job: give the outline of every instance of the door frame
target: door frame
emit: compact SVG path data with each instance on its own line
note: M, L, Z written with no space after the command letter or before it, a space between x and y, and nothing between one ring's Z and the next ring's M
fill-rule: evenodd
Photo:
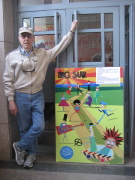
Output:
M119 38L120 41L119 46L119 53L120 51L119 58L120 62L119 66L124 67L125 67L126 62L125 61L125 50L125 7L126 5L131 7L130 10L130 38L130 43L129 41L130 47L130 60L129 58L130 63L129 72L128 77L129 75L130 84L125 84L129 86L130 97L129 98L129 104L130 108L129 112L131 116L126 120L124 121L130 121L129 133L130 133L129 137L129 141L128 156L132 157L133 153L133 144L134 124L134 107L135 109L134 102L134 97L135 93L134 90L135 86L134 81L135 77L135 71L134 67L135 63L134 64L135 58L134 50L135 44L135 30L134 32L135 26L135 1L133 0L125 0L121 1L121 0L104 1L98 2L100 1L83 2L69 3L69 0L63 0L63 4L47 5L39 5L24 7L18 7L17 4L17 0L13 0L14 6L14 21L15 43L15 47L17 47L17 41L18 27L16 23L16 19L17 19L19 13L33 12L34 13L39 11L54 10L58 9L61 10L72 10L76 9L89 7L90 8L96 8L101 7L99 8L108 7L118 7L119 11L119 18L118 16L119 22L120 31ZM65 25L66 29L67 30L63 32L63 36L68 30L69 24L69 22L67 27L66 25L66 19L62 20ZM70 45L68 52L71 50L72 46ZM127 74L126 70L124 70L124 74Z
M113 63L115 67L120 66L119 56L119 20L118 15L119 17L119 11L118 7L107 7L109 8L104 7L104 8L99 7L97 8L89 8L73 9L75 10L71 9L66 10L67 18L67 32L70 27L70 25L72 21L72 17L74 14L74 16L77 20L77 15L82 14L94 14L101 13L101 28L97 29L94 29L95 32L101 32L101 40L102 42L101 47L102 61L100 62L77 62L78 57L76 52L76 58L77 56L75 63L73 63L73 44L70 45L68 49L67 67L100 67L105 66L105 62L104 41L104 32L112 32L113 30L113 51L114 61ZM105 29L104 26L104 13L112 13L113 15L113 28ZM93 32L93 29L89 31L81 30L76 31L79 33L92 32ZM78 38L76 37L75 36L75 41L74 46L76 50L78 45L77 39L78 41ZM77 33L74 35L77 36ZM117 42L114 40L117 39Z

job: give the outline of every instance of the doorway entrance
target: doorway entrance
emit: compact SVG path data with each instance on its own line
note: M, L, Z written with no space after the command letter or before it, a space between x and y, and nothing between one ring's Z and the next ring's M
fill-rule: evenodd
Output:
M45 104L46 108L45 112L46 116L46 127L44 133L37 143L37 151L46 153L47 152L55 152L55 109L54 105L55 101L54 93L55 95L54 82L54 69L57 67L61 68L80 67L90 67L119 66L124 66L125 62L124 61L123 55L125 48L123 45L125 41L122 39L122 35L125 24L124 14L121 13L125 11L123 4L121 7L118 5L105 6L101 6L92 7L86 3L87 5L82 7L79 4L77 8L72 4L66 8L64 6L60 6L60 10L52 8L52 10L46 10L28 11L17 13L18 22L17 24L17 28L22 26L31 27L34 29L35 41L34 46L49 49L53 47L60 42L61 38L70 30L71 22L77 19L79 20L79 26L75 34L72 42L64 52L51 63L48 69L45 82L43 86L45 98ZM49 132L50 136L47 136Z

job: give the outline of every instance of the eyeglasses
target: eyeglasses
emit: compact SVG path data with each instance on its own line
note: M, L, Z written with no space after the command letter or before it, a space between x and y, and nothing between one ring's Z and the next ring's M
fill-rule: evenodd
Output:
M23 39L27 38L26 37L30 39L34 36L33 35L29 33L23 33L19 36Z
M32 63L28 61L27 62L25 61L24 63L24 60L20 60L22 61L22 68L23 72L34 72L35 70L35 61L33 59Z

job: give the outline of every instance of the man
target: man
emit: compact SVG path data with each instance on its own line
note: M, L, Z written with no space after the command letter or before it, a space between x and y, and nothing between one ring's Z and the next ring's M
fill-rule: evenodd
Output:
M34 41L34 34L32 29L23 27L19 29L19 34L18 39L21 45L15 50L10 53L6 56L6 60L5 71L3 76L5 87L5 95L7 96L9 103L9 109L12 115L17 116L18 123L20 135L20 141L13 143L13 147L15 151L15 156L17 164L26 167L32 167L34 162L36 158L35 153L35 142L40 135L43 131L45 126L44 113L44 98L42 90L42 85L45 79L47 69L50 62L59 54L66 48L71 41L78 22L79 21L72 21L71 28L67 35L64 36L60 43L50 50L46 50L41 48L33 48L32 45Z

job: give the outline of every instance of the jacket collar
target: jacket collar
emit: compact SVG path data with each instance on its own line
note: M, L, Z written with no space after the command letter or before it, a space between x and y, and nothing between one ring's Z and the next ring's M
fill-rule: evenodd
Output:
M28 58L31 54L33 50L34 52L33 46L32 49L28 52L27 52L23 49L21 45L18 47L19 49L22 54L27 56Z

